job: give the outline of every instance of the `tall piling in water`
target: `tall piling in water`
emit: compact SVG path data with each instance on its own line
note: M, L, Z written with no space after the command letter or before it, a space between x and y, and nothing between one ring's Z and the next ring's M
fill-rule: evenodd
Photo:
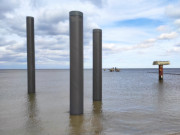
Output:
M34 45L34 18L32 17L26 17L26 27L27 31L26 29L27 35L27 63L28 75L27 73L28 77L28 93L35 93L35 60Z
M93 29L93 101L102 101L102 30L100 29Z
M159 65L159 80L163 80L163 65Z
M163 65L169 65L171 63L168 61L155 61L154 60L153 65L158 65L159 67L159 79L160 81L163 80Z
M83 114L83 13L78 11L72 11L69 13L70 27L70 114L73 115L78 115Z

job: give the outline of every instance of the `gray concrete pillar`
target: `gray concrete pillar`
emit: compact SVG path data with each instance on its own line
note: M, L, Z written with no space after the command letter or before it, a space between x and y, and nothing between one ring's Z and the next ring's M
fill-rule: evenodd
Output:
M27 35L27 61L28 77L28 93L35 93L35 60L34 45L34 18L32 17L26 17L26 21Z
M69 15L70 15L70 55L70 114L73 115L78 115L83 114L83 13L78 11L71 11Z
M102 101L102 30L100 29L93 29L93 101Z

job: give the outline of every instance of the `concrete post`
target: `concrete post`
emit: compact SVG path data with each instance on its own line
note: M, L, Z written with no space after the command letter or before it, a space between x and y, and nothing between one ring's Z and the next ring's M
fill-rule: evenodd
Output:
M100 29L93 29L93 101L102 101L102 30Z
M32 17L26 17L26 21L27 33L27 61L28 77L28 93L35 93L35 60L34 45L34 18Z
M83 13L78 11L71 11L70 14L70 54L70 114L73 115L78 115L83 114Z
M163 65L159 65L159 80L163 80Z

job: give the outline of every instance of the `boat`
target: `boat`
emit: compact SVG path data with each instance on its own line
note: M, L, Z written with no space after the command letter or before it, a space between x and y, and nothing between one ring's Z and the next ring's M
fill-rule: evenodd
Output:
M111 72L120 72L120 69L115 67L116 68L112 67L114 68L107 69Z

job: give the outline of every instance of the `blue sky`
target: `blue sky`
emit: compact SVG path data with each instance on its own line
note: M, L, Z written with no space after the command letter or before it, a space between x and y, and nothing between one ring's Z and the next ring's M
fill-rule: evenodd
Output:
M175 68L180 68L180 7L180 1L176 0L125 0L63 0L7 0L1 0L0 11L0 35L1 33L0 42L0 69L9 68L27 68L26 39L26 16L33 16L35 19L35 34L36 68L69 68L69 11L75 10L82 11L84 15L84 68L92 68L92 29L97 28L101 28L103 33L103 68L115 67L124 68L158 68L152 65L153 60L169 60L172 64L165 67Z
M139 28L146 27L155 27L155 28L161 25L164 25L164 22L161 20L156 19L142 18L136 18L134 19L129 19L116 22L115 23L115 27L124 27L122 26L127 27L141 27Z

